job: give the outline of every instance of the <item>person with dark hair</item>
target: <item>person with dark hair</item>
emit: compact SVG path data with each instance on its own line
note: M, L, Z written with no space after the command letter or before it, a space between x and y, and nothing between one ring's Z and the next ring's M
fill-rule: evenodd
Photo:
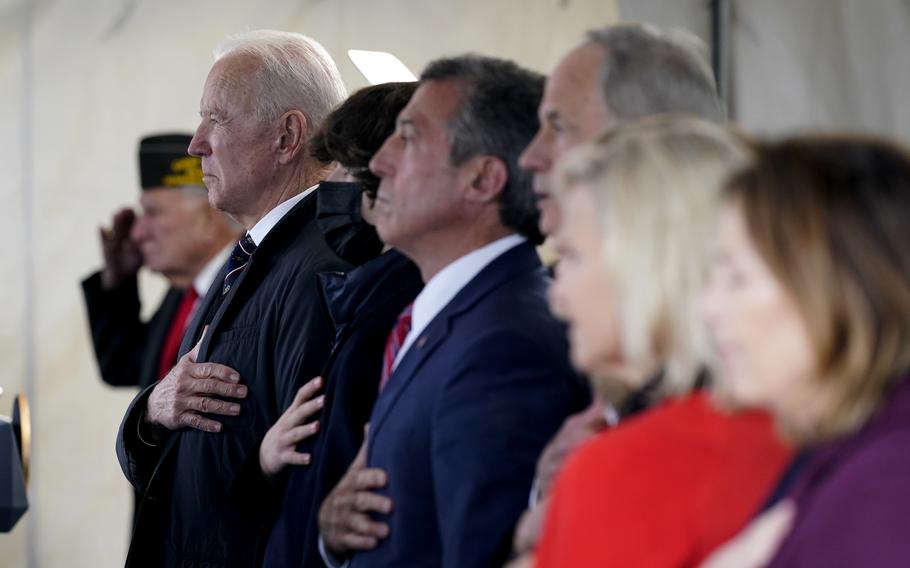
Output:
M317 220L330 247L344 259L358 266L378 255L383 246L372 224L363 221L361 212L372 208L380 181L368 168L369 160L393 130L395 118L408 101L416 88L416 82L388 83L362 89L353 94L327 117L325 123L308 143L310 154L323 163L335 163L339 166L319 186Z
M321 379L325 385L324 402L318 421L319 434L299 445L290 433L306 425L299 409L306 401L291 406L267 433L260 448L261 467L273 474L287 468L287 483L283 504L267 543L263 564L267 568L321 565L318 547L318 513L320 504L350 465L363 441L363 431L378 393L382 359L388 332L405 306L412 302L423 286L416 265L391 248L379 256L373 245L382 245L375 233L374 202L379 180L367 168L370 159L395 128L395 120L416 88L416 83L388 83L365 88L355 93L327 117L325 123L309 142L310 152L322 162L335 162L338 166L317 191L317 222L321 222L330 245L349 261L366 260L348 274L324 273L321 283L325 304L335 326L335 341Z
M910 541L905 537L910 517L910 248L910 151L889 141L855 136L804 136L759 146L756 161L728 183L716 243L719 251L711 279L702 299L702 315L718 348L722 387L734 402L767 408L779 429L805 455L782 499L765 511L735 540L704 564L712 568L791 568L808 566L897 568L910 565Z
M347 561L353 566L499 566L506 560L513 526L525 504L539 451L565 417L585 404L586 391L569 364L565 328L551 316L545 300L549 279L533 245L540 240L529 175L517 166L518 155L537 130L536 110L543 89L543 78L508 61L478 56L462 56L429 64L414 95L398 117L396 129L371 161L370 169L381 178L374 211L379 236L417 264L426 287L401 314L387 339L377 400L372 412L368 437L350 468L323 503L319 518L325 562L334 565Z

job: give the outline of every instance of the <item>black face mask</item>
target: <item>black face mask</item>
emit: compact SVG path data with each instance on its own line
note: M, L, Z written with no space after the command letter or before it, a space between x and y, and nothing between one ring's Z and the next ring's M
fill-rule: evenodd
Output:
M345 260L355 265L359 265L377 256L381 251L383 245L379 239L374 228L363 220L361 213L363 191L360 182L340 182L322 181L317 190L317 210L316 221L329 247Z

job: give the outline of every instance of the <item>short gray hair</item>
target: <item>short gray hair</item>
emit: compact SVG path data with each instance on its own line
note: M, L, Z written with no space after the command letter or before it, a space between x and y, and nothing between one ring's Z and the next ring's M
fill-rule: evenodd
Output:
M262 63L249 81L255 93L253 105L258 118L263 121L275 119L290 110L299 110L306 116L310 132L315 132L325 118L346 96L346 90L335 63L323 46L313 39L298 33L270 30L256 30L233 35L222 41L214 50L214 56L216 61L230 54L247 54L255 57Z
M605 58L601 79L601 89L609 111L620 120L665 113L690 113L715 122L723 121L725 117L723 105L718 96L714 75L707 58L707 47L699 38L690 32L680 29L664 32L652 25L640 23L626 23L589 31L586 39L604 48Z
M496 58L470 54L461 56L439 59L428 64L420 78L420 82L449 80L458 82L462 89L462 103L449 124L451 145L450 160L452 165L458 166L474 156L489 155L497 157L505 163L508 171L506 184L499 197L500 222L539 245L545 239L538 229L539 213L532 191L532 173L518 166L519 155L528 145L539 128L537 112L543 93L544 77L538 73L522 68L513 62Z

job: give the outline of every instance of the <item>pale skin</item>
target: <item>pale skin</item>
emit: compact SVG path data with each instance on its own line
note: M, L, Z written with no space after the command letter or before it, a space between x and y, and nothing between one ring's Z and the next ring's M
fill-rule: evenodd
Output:
M779 503L759 516L735 538L719 548L701 564L701 568L763 568L772 560L780 544L789 532L794 522L796 511L795 505L791 501L787 500Z
M302 441L315 435L319 429L319 420L306 421L324 407L324 395L313 398L322 386L322 377L316 377L300 388L291 404L278 420L267 432L260 446L259 457L261 470L267 479L272 479L288 466L305 466L311 464L311 454L297 451L297 445Z
M571 51L562 59L547 80L543 97L539 109L540 129L520 157L519 163L522 168L534 174L534 189L540 211L540 231L547 236L554 233L560 224L561 214L558 204L551 196L551 189L553 169L559 158L568 150L580 144L593 140L596 136L617 122L608 110L600 91L599 79L604 57L603 48L593 43L584 43Z
M718 371L724 382L728 396L742 406L763 407L771 411L781 433L810 432L828 406L830 393L818 379L817 363L807 327L795 300L772 271L755 247L739 205L727 203L722 212L716 239L717 253L709 280L700 297L700 314L708 329L718 355ZM795 503L785 499L757 517L736 537L715 551L701 566L708 568L756 568L767 565L792 527L796 512Z
M309 418L324 407L324 395L314 399L314 395L323 387L323 377L316 377L299 389L293 402L266 434L260 446L259 457L261 470L266 478L272 479L288 466L305 466L311 464L312 456L307 453L298 452L296 446L302 441L318 433L320 426L319 420L306 423ZM330 181L342 181L347 182L356 181L355 177L339 164L325 180ZM372 207L364 193L361 209L361 214L367 223L374 224Z
M557 269L556 278L550 289L550 305L553 312L568 324L572 359L575 368L592 376L605 376L629 389L639 388L647 375L647 370L631 363L623 355L618 337L619 324L616 313L613 279L603 260L602 231L596 219L597 206L590 193L595 190L579 185L561 199L568 222L560 225L553 237L562 260ZM596 399L588 409L567 419L538 461L537 475L542 499L538 506L522 516L515 533L513 549L519 556L515 566L530 565L542 530L553 483L568 455L606 426L603 402Z
M603 131L617 122L608 110L601 94L598 80L604 57L603 49L595 44L585 43L575 48L562 59L547 80L543 98L538 113L541 125L539 131L520 157L520 166L534 174L534 189L540 211L540 229L546 235L553 235L562 224L562 212L556 199L550 195L553 168L563 154L578 145L592 140ZM536 472L541 498L546 496L566 457L582 443L607 426L602 401L596 400L585 411L568 418L551 442L547 445L538 462ZM523 537L518 550L526 550L533 547L539 534L543 513L538 508L526 513L518 531Z
M215 363L197 363L196 359L202 340L192 350L179 359L177 364L155 387L149 397L143 419L145 423L159 427L149 431L151 437L159 439L163 433L160 429L175 430L186 427L214 433L222 431L222 423L209 415L235 416L240 414L240 404L218 399L214 396L235 399L244 399L248 393L247 386L239 383L240 377L236 371L226 366Z
M143 261L139 246L129 237L136 218L135 212L130 208L122 208L113 215L110 227L99 227L99 234L104 264L101 274L102 287L106 289L112 289L137 272L141 268Z
M370 514L377 513L388 514L392 512L393 506L391 499L373 491L384 487L389 481L385 470L377 468L368 468L366 458L367 434L357 455L345 474L323 502L319 512L319 520L320 534L327 549L337 556L345 557L357 551L374 549L381 540L389 535L389 526L385 523L374 521Z
M324 178L327 173L322 165L309 164L306 159L305 145L310 133L308 121L301 110L289 110L273 120L259 119L254 108L254 98L258 93L246 83L260 63L253 55L229 54L215 62L207 78L200 103L200 123L189 146L189 154L201 157L204 179L212 204L230 215L248 230L273 208Z
M103 227L99 230L104 264L101 274L102 286L106 289L112 289L137 272L144 265L151 270L161 274L176 288L187 289L195 277L218 251L237 238L236 229L225 215L210 208L203 188L194 187L161 187L144 190L140 196L141 213L137 213L127 207L114 213L110 228Z
M189 154L200 157L211 204L234 218L248 230L277 205L298 194L327 174L323 165L311 166L305 158L309 126L302 110L290 110L271 120L259 117L253 104L257 91L247 83L260 63L255 56L235 53L224 56L214 64L207 78L200 104L200 123L188 148ZM235 370L215 363L196 363L195 355L188 355L151 391L143 421L152 427L171 429L189 427L208 432L221 432L222 424L204 414L234 415L240 412L240 404L221 401L211 396L246 397L246 386L237 384L231 390L221 383L240 380ZM196 383L197 378L211 379Z

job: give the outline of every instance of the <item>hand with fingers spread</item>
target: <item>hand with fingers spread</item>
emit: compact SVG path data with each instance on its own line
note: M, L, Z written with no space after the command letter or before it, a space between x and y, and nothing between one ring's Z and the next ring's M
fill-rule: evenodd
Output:
M380 540L388 536L390 527L385 523L374 521L371 517L371 513L390 514L393 505L390 498L371 491L386 486L388 481L386 472L381 469L366 467L366 452L367 442L366 437L355 459L343 477L325 499L319 511L319 522L320 534L327 550L335 557L347 557L360 550L368 550L377 546Z
M310 454L298 452L296 448L299 442L313 436L319 429L319 421L304 422L324 406L324 395L315 397L322 384L322 377L316 377L298 389L297 393L292 403L273 426L268 430L260 446L259 457L261 470L268 479L272 478L289 465L308 465L311 460Z
M205 416L207 414L235 416L241 412L239 403L221 400L217 397L240 399L247 397L247 386L239 384L239 374L229 367L212 362L200 363L196 362L202 338L192 351L183 356L172 370L158 383L149 396L143 419L147 424L158 425L171 430L187 427L209 432L221 432L222 423Z
M106 289L114 288L127 278L135 274L143 264L143 259L138 245L131 237L131 231L136 219L135 212L129 208L122 208L114 214L110 228L101 227L99 231L104 263L104 267L101 274L102 286Z

